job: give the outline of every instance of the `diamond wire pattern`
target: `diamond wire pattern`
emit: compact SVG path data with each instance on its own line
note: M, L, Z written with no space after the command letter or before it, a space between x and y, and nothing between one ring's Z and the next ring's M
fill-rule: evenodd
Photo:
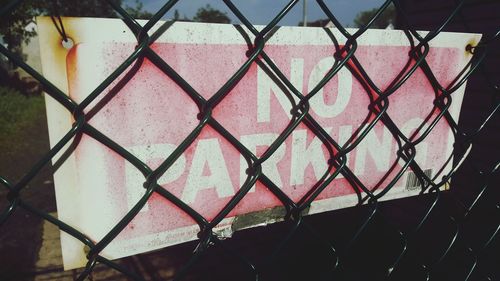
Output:
M51 149L16 183L0 177L3 188L8 189L8 207L0 212L0 228L18 208L22 208L48 221L84 243L88 247L87 264L76 280L92 279L92 271L99 262L134 280L144 280L142 276L117 262L106 259L99 253L131 222L154 192L161 195L193 218L200 227L196 249L187 263L177 270L174 280L184 280L212 248L230 256L245 268L246 277L252 280L280 278L273 275L273 266L278 266L287 248L299 243L294 237L304 231L309 239L319 241L329 257L328 267L322 273L310 272L299 266L299 274L317 276L321 280L361 280L360 270L373 271L380 280L409 280L421 275L422 280L430 280L447 265L446 260L469 255L473 261L464 268L464 279L494 280L498 275L490 268L481 266L483 256L498 254L497 238L498 228L498 192L494 183L498 176L499 162L485 170L477 168L468 156L477 135L493 126L491 120L498 116L498 85L490 84L494 97L490 112L475 131L464 132L448 111L453 99L453 93L473 74L486 74L480 70L492 45L498 41L499 33L485 36L479 44L468 49L475 54L468 66L459 74L451 85L440 85L426 60L429 50L429 43L460 13L465 1L459 1L446 19L423 37L411 26L399 1L386 1L367 25L352 33L346 30L333 14L335 9L321 0L316 1L325 14L346 39L345 46L339 46L334 37L331 44L335 46L335 63L315 88L308 93L303 93L293 86L265 50L266 43L278 28L278 23L300 1L292 0L261 30L256 29L232 1L222 0L227 7L251 33L253 40L239 28L248 45L247 60L209 100L204 98L165 61L149 47L160 35L147 33L169 11L173 9L180 0L170 0L142 27L123 8L111 1L107 2L136 36L137 46L133 53L108 77L80 103L75 102L18 57L0 44L0 53L30 74L42 84L46 93L71 112L75 120L71 130ZM77 134L86 134L113 150L137 168L145 177L145 193L129 212L99 241L94 241L71 226L23 201L22 190ZM182 88L198 107L198 125L156 169L151 168L87 122L88 116L84 111L106 88L123 74L125 84L141 66L145 57ZM210 221L174 195L160 186L157 181L196 139L202 130L209 125L237 149L247 162L247 178L239 190L216 216ZM212 111L244 76L252 64L257 64L287 92L292 108L290 122L277 138L259 158L253 154L212 116ZM281 201L287 212L285 219L286 228L273 244L271 254L258 264L231 247L231 241L224 241L213 232L213 228L225 218L258 180ZM288 197L262 170L262 164L269 159L301 123L320 139L329 152L328 168L321 179L297 202ZM309 101L343 68L348 69L359 82L372 93L368 116L374 117L342 147L333 139L309 112ZM411 49L408 55L408 63L386 90L378 88L356 57L357 41L391 3L396 7ZM316 197L341 173L348 181L362 202L366 201L369 205L356 207L360 214L359 225L353 228L347 243L338 245L331 241L309 220L302 215ZM378 122L387 127L398 144L397 157L405 162L389 184L375 189L364 184L346 164L346 156L360 144ZM436 93L433 108L439 114L420 125L424 128L418 136L405 136L388 114L389 99L418 69L423 72ZM442 178L429 178L415 160L416 148L432 131L438 122L447 122L455 136L453 170ZM409 167L414 171L423 192L415 200L422 211L419 216L406 219L415 223L403 229L388 211L390 203L379 202ZM473 247L459 239L470 217L486 204L494 209L493 225L485 241ZM440 189L451 180L458 168L465 165L481 178L478 191L464 200L452 190L444 193ZM433 258L423 258L414 253L422 239L432 239L426 228L433 227L433 219L452 226L445 241L433 254ZM383 250L376 240L366 240L374 231L380 234L386 232L393 236L391 242L397 250L392 259L383 267L360 257L371 248ZM0 9L0 16L9 13L23 1L13 0ZM450 200L460 206L458 213L442 203ZM494 202L484 199L488 191ZM305 258L298 255L293 259Z

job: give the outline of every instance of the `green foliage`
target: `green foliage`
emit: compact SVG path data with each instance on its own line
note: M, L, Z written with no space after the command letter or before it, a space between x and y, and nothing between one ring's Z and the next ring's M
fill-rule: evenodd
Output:
M42 96L27 97L15 90L5 87L0 87L0 150L3 153L14 153L23 147L19 147L24 143L30 143L23 140L26 135L27 130L31 129L37 126L42 119L45 123L44 101Z
M41 13L42 7L41 1L23 1L11 12L6 15L2 15L0 18L0 34L10 50L15 53L21 55L21 45L23 42L28 43L30 38L36 34L36 31L25 29L33 21L35 16ZM11 1L7 0L0 0L0 8Z
M80 17L116 17L116 14L110 5L106 1L98 0L69 0L64 1L57 1L57 9L61 16ZM47 7L49 8L45 11L49 14L53 14L55 8ZM121 4L122 0L119 1L114 1L118 3L116 4ZM42 1L45 2L53 2L51 1Z
M371 28L383 29L387 27L390 23L395 24L397 12L393 4L390 4L383 12L373 23L370 27ZM358 13L354 20L354 25L359 28L367 24L377 12L379 8L374 8L374 9Z
M206 6L198 9L196 14L193 18L193 21L199 22L218 23L231 23L231 21L227 14L211 7L208 3Z
M146 11L143 10L143 3L138 0L135 0L135 7L128 6L124 9L134 18L137 19L150 19L153 15L153 13Z

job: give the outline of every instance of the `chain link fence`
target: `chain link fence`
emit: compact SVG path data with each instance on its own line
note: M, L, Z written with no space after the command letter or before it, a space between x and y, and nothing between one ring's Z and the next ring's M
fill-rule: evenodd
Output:
M499 155L498 114L500 89L498 75L499 23L493 32L484 33L481 42L464 50L474 54L468 69L457 76L452 85L440 85L426 61L430 42L452 23L463 22L463 31L469 31L466 14L469 1L457 1L452 8L439 10L447 15L424 36L419 34L414 23L415 16L405 9L407 1L385 1L368 24L351 33L335 17L335 5L319 0L312 4L319 5L325 15L348 41L336 50L337 62L318 85L324 85L343 68L356 68L358 75L353 76L377 94L366 113L374 116L370 124L347 145L340 146L308 112L310 98L316 94L298 91L266 53L266 43L281 20L299 1L291 1L261 30L256 29L239 8L237 1L223 0L224 4L255 37L256 41L248 43L247 62L209 99L204 99L150 47L156 38L147 33L180 0L170 0L142 27L120 5L106 1L137 37L137 49L110 76L81 102L77 103L4 46L0 44L0 53L41 83L45 92L73 114L75 121L71 130L40 159L33 159L32 168L16 181L9 181L3 173L0 178L6 205L0 212L0 232L22 231L3 227L20 208L49 222L79 240L88 247L88 262L84 270L74 271L76 280L98 279L97 274L103 267L113 269L123 279L144 280L498 280L499 243L498 238L500 215L498 180ZM73 227L23 199L24 190L43 168L78 134L85 134L105 145L139 169L146 178L144 196L101 241L93 241ZM152 169L86 122L86 108L130 66L144 58L150 60L185 91L199 107L199 124L157 169ZM248 163L248 180L213 220L209 221L184 202L161 187L156 181L197 138L201 130L208 126L212 127L238 150ZM268 65L268 71L280 79L287 90L297 96L299 103L291 105L293 117L287 127L260 158L252 154L210 114L241 79L253 63ZM195 220L200 229L197 241L150 253L111 262L99 254L136 216L152 194L158 194L171 202ZM328 148L330 152L329 167L337 170L333 177L317 182L302 200L295 202L279 189L262 171L261 166L300 124L306 125ZM421 192L418 196L380 203L395 181L374 191L363 183L345 163L346 156L359 145L377 122L384 123L399 142L398 154L405 163L402 173L411 167ZM404 30L411 48L407 58L415 63L394 80L390 87L382 90L377 87L356 57L357 40L390 5L394 5L398 14L397 28ZM398 94L398 90L417 69L423 71L436 93L434 107L439 113L434 120L426 120L419 138L406 138L387 113L389 96ZM247 193L257 180L279 198L287 212L283 222L264 228L256 228L237 232L232 239L222 240L212 230ZM426 138L439 120L445 120L454 133L453 170L442 178L432 177L414 161L415 146ZM312 216L302 216L310 204L339 173L343 175L358 194L366 197L367 204ZM469 80L462 113L468 120L454 120L448 111L455 91ZM3 1L0 11L1 18L13 12L23 1ZM475 102L477 107L468 112L467 106ZM450 191L441 189L451 182Z

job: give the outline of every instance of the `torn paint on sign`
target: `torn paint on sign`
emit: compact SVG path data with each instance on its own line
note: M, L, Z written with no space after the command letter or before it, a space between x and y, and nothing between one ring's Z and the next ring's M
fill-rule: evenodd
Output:
M198 124L198 107L179 85L146 58L131 80L121 86L118 81L125 77L130 68L106 89L86 110L89 123L152 168L158 167ZM98 242L126 214L144 193L144 177L136 168L110 149L84 133L78 141L77 147L55 174L58 217ZM75 45L66 50L50 18L37 18L44 76L78 102L82 101L135 50L137 40L122 21L114 19L63 18L64 28ZM192 207L208 220L213 219L245 182L248 165L235 147L210 126L206 126L196 139L158 181L160 185ZM177 22L171 25L150 47L206 99L210 98L247 59L248 44L234 25L190 23ZM247 73L213 111L212 116L251 152L260 157L286 127L291 118L291 102L284 92L260 65L253 63ZM264 50L298 91L307 93L314 89L334 63L335 47L329 34L323 28L281 27L267 42ZM106 257L114 259L197 239L198 227L192 218L160 195L154 193L140 213L101 254ZM299 201L328 170L328 150L318 137L306 126L301 123L262 166L263 173L295 202ZM345 66L309 101L311 115L341 146L358 130L363 130L374 117L368 108L372 96ZM378 122L360 144L346 157L347 165L368 188L387 185L401 169L404 163L396 158L397 144L390 131L382 122ZM379 88L386 89L408 61L409 42L404 32L391 30L369 30L357 40L356 57ZM389 99L388 115L408 138L428 115L435 118L439 112L433 110L434 92L423 72L418 69ZM259 181L213 231L221 237L230 237L234 231L280 221L285 213L282 203ZM449 85L471 59L465 48L469 41L479 42L480 34L441 33L430 43L430 50L426 60L441 85ZM416 161L430 177L445 175L451 167L447 162L452 152L453 134L443 118L424 141L417 146ZM306 213L311 214L357 205L358 198L349 182L340 173L310 206ZM48 96L46 100L51 146L55 145L71 127L73 120L71 114ZM65 270L80 267L86 264L84 245L68 234L61 234ZM409 169L382 200L411 196L419 192L418 183ZM457 121L465 87L465 83L453 96L450 113ZM329 29L340 45L345 44L345 39L336 29Z

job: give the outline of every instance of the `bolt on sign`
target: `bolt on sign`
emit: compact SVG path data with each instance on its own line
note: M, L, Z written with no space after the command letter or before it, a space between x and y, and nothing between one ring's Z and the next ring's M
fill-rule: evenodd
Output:
M388 124L376 119L377 109L373 108L375 96L349 60L308 102L308 113L341 148L360 141L344 158L345 168L329 165L331 157L327 144L303 122L296 126L277 149L261 166L262 173L287 196L298 203L321 180L333 178L303 213L312 214L351 206L367 201L363 191L359 197L345 172L348 168L365 186L377 194L393 181L394 185L381 200L417 195L421 190L417 177L398 153L401 147ZM154 63L146 58L128 68L84 109L88 123L153 169L161 165L201 122L205 115L186 91ZM59 218L98 243L145 193L146 178L137 168L104 144L84 133L75 137L72 151L54 175ZM63 46L58 32L50 18L40 17L38 25L43 74L79 104L123 62L137 49L137 39L122 21L115 19L63 18L64 29L74 44ZM248 59L249 43L255 39L249 30L231 25L176 22L168 26L149 48L162 59L204 99L209 100ZM247 181L249 165L232 141L224 137L210 125L206 125L195 139L156 182L210 221L213 219ZM210 116L256 157L261 157L297 115L294 111L299 100L260 56L230 91L213 109ZM338 30L309 27L280 27L266 42L264 52L297 91L306 95L313 91L337 62L335 54L347 41ZM196 239L199 228L193 219L173 203L154 192L143 208L128 225L101 253L105 257L115 259ZM377 87L384 90L403 72L416 63L409 55L410 41L403 32L392 30L370 30L357 39L356 58ZM415 140L441 112L434 104L437 94L424 72L418 67L405 83L379 105L387 104L387 114L405 137ZM283 204L260 178L213 231L222 237L229 237L235 230L269 224L284 218ZM472 57L465 50L467 44L479 41L481 35L443 32L429 42L429 52L425 59L440 85L451 85ZM451 170L453 134L445 118L441 118L427 137L415 147L414 160L428 177L439 180ZM68 132L75 121L71 113L50 97L46 96L50 140L52 147ZM61 236L65 269L83 266L86 261L83 243L62 231ZM452 94L453 102L447 111L457 121L466 84Z

